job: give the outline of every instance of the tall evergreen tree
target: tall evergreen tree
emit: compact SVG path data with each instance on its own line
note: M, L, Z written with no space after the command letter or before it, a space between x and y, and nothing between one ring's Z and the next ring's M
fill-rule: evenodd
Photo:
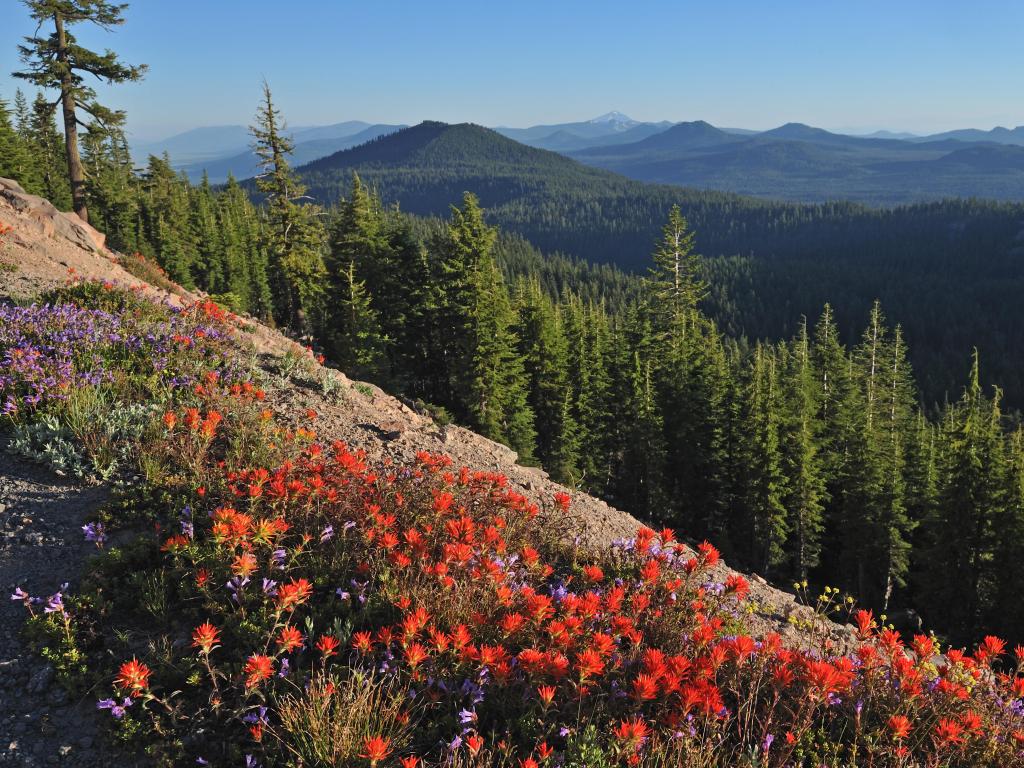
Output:
M299 333L308 333L322 323L323 293L327 274L323 259L326 235L318 207L304 201L305 190L288 163L287 157L293 150L293 142L285 134L279 111L274 106L269 85L263 81L263 99L257 114L256 122L250 129L254 139L253 149L258 159L260 171L256 184L258 189L266 198L267 240L273 278L274 305L279 315L279 320Z
M5 100L0 99L0 176L20 181L26 177L26 171L31 162L27 149L12 122L9 106Z
M69 210L71 206L71 197L67 177L67 164L61 137L55 122L55 106L47 101L40 92L32 103L29 128L31 152L36 159L40 172L39 188L33 192L46 198L61 210Z
M949 409L943 421L943 435L940 443L937 504L929 518L925 521L928 545L925 569L920 588L926 618L937 617L955 643L973 640L988 610L997 581L993 571L993 558L997 537L1004 535L994 527L1006 517L1006 493L1004 445L1000 427L1001 416L998 389L991 400L983 395L980 380L978 354L975 350L968 387L960 401Z
M40 87L59 90L64 122L66 162L73 210L82 219L88 222L86 179L78 144L79 110L83 110L99 125L111 124L117 113L97 103L95 91L85 83L85 75L93 76L108 83L118 83L140 80L146 71L145 65L132 66L123 63L109 50L101 54L80 46L69 28L77 24L90 23L105 29L124 23L123 13L128 5L111 3L106 0L23 0L38 28L53 23L53 32L46 37L34 36L26 38L26 44L19 46L22 61L28 68L13 74Z
M807 580L809 572L819 564L824 523L823 514L827 497L822 457L819 405L821 394L813 362L806 318L802 318L799 333L791 342L785 379L785 420L782 446L787 488L784 505L788 513L789 542L787 549L792 575L799 581Z
M751 362L744 394L746 409L743 421L747 438L742 456L744 491L742 502L743 514L732 540L737 543L744 561L751 564L761 573L770 574L784 562L789 523L784 502L787 492L780 441L782 408L776 358L773 350L759 344L756 348Z
M520 285L518 299L518 324L519 354L524 363L529 383L529 404L535 418L536 428L537 457L553 478L574 485L579 478L577 428L572 412L573 397L569 379L568 341L563 329L560 314L552 301L543 294L539 282L535 280Z

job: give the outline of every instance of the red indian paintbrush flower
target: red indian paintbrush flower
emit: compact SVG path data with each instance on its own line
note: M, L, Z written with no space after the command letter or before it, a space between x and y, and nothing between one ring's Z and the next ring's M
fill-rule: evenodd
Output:
M250 688L254 687L263 681L271 677L273 673L273 659L265 655L254 654L248 658L242 672L246 673L246 687Z
M291 625L286 625L279 633L275 641L277 645L281 648L283 652L289 653L302 646L303 642L303 635L298 629Z
M484 743L484 738L476 734L475 734L466 738L466 743L469 750L472 755L478 754Z
M318 649L325 658L329 658L337 653L337 649L340 644L338 638L332 635L322 635L319 639L316 645L317 651Z
M278 605L284 610L291 610L307 601L312 594L312 585L306 578L300 578L280 586L278 590Z
M141 691L147 688L151 671L147 665L138 661L134 656L131 661L123 663L120 667L118 675L115 681L120 688L130 691L136 692Z
M635 750L641 746L650 734L650 728L644 720L638 717L627 720L622 720L618 726L613 731L614 735L627 746Z
M212 650L219 640L219 630L209 622L205 622L194 630L192 637L193 639L193 647L199 648L202 653L209 654Z
M391 754L391 740L378 735L364 739L364 749L360 756L370 760L371 765L375 765L382 760L383 760Z
M899 740L906 738L909 734L911 729L911 722L906 716L900 715L892 715L888 721L888 725L891 731L894 739Z

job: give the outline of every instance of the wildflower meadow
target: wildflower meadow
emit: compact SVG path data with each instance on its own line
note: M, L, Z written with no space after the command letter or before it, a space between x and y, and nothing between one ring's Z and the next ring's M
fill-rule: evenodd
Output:
M238 336L239 320L209 301L182 309L157 304L116 286L79 282L25 307L0 307L0 406L16 436L46 418L61 426L83 475L108 478L114 497L82 531L98 550L79 588L45 597L14 591L30 615L25 635L36 650L54 661L69 689L98 691L95 704L109 723L110 737L167 765L581 768L616 766L1024 766L1024 652L989 636L973 650L942 647L930 634L904 638L866 611L852 611L857 647L841 656L828 646L788 648L777 634L752 635L747 623L747 580L738 573L716 581L719 554L712 543L686 546L683 531L642 529L604 552L582 549L569 522L574 498L562 492L538 505L498 474L455 465L445 456L422 453L406 466L375 461L351 446L318 435L316 413L296 427L267 405L265 377ZM110 414L134 407L136 430L106 430Z

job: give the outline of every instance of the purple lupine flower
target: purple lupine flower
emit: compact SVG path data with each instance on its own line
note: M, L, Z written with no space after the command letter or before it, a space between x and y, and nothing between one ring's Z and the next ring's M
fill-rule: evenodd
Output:
M325 543L329 540L334 537L334 531L333 526L329 525L321 532L320 539L321 543Z
M248 584L250 580L239 576L236 576L227 582L225 586L231 593L231 598L237 603L241 603L240 593L244 586Z
M45 613L64 613L65 609L63 602L62 594L59 590L58 592L50 596L47 600L44 610Z
M474 711L464 709L459 712L459 719L460 723L465 724L474 723L477 719L477 715L475 711Z
M120 720L126 714L127 708L133 704L133 700L129 697L125 697L120 704L115 699L110 699L100 700L97 704L97 709L102 709L109 710L114 718Z
M265 578L262 581L262 590L267 596L274 597L277 595L277 588L279 582Z
M93 522L82 526L82 530L86 541L94 542L98 548L102 548L107 538L104 526L102 522Z
M31 600L30 595L18 586L14 591L11 596L11 600L15 600L20 601L27 603Z
M243 717L242 722L249 724L257 724L255 723L265 724L268 722L266 717L267 707L263 706L259 706L259 707Z

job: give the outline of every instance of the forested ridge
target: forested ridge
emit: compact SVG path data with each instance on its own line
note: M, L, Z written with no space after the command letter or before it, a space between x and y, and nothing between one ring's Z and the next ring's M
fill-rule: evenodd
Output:
M954 200L878 209L850 203L793 204L722 193L640 183L580 165L560 155L521 145L480 126L425 123L298 169L315 199L332 203L347 194L351 172L356 172L390 204L397 202L410 214L443 216L467 189L476 192L492 224L520 235L545 253L561 252L596 264L611 263L632 274L645 271L648 252L672 206L679 204L696 234L696 250L705 256L713 292L707 309L729 334L774 340L792 335L802 315L815 316L826 302L831 302L845 330L865 324L872 301L879 298L912 342L912 358L924 399L931 405L958 397L964 354L976 345L1013 408L1024 402L1024 371L1015 352L1024 345L1024 312L1013 298L1024 288L1020 266L1024 253L1024 206L981 200Z
M928 623L958 642L971 639L982 629L1024 638L1016 561L1024 518L1024 442L1013 421L1002 415L999 360L983 348L1012 341L1014 304L1007 299L1001 338L977 337L983 351L972 362L970 333L1017 278L1011 259L968 262L972 242L991 254L1016 237L1016 208L967 200L881 213L853 206L775 206L726 195L697 195L696 220L708 222L713 209L720 228L772 237L798 231L790 257L706 256L700 230L675 207L666 209L650 273L643 277L569 255L545 256L515 230L501 234L476 196L466 192L445 216L418 217L389 205L360 175L351 175L337 205L325 210L308 202L303 184L286 162L288 144L268 88L254 132L263 167L258 207L238 183L190 185L164 158L151 157L142 173L134 172L119 130L95 130L83 139L89 210L113 247L147 255L175 281L213 293L220 302L303 334L346 370L401 393L440 419L452 418L510 446L554 476L652 520L719 543L731 561L785 585L792 581L837 585L878 611L918 606ZM60 164L52 117L41 104L31 113L19 98L13 119L0 120L6 142L27 151L1 155L21 160L0 170L47 195L47 168ZM928 387L952 393L946 403L927 398L912 371L908 328L937 344L945 355ZM907 256L902 262L869 255L874 238L884 229ZM965 301L957 308L947 301L948 274L959 276ZM932 307L902 326L887 321L883 309L904 316L908 307ZM943 327L942 313L971 313L974 325ZM519 145L503 148L494 159L515 164ZM671 200L644 199L650 219ZM811 257L826 232L829 245L829 259ZM833 304L817 299L842 276ZM893 288L867 300L882 275ZM750 324L776 329L772 334L744 334ZM443 156L454 163L460 147L447 143ZM468 154L494 152L486 141ZM379 153L384 139L363 150Z

